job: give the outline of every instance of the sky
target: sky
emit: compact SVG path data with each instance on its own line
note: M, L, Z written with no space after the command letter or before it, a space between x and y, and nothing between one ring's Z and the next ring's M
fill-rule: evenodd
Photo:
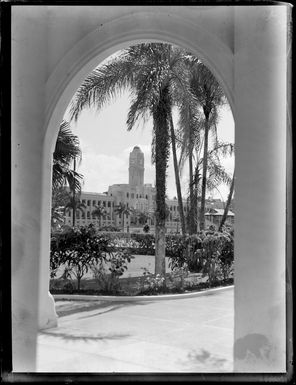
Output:
M85 109L80 115L76 123L71 122L71 128L74 134L78 136L82 152L82 161L76 170L84 176L83 191L100 193L108 190L108 186L113 184L128 183L128 169L129 155L135 145L139 146L144 154L145 168L144 183L150 183L155 184L155 168L151 163L152 120L148 120L145 124L140 124L131 131L127 131L126 124L127 113L130 104L128 93L124 93L111 104L103 109L99 113L94 109ZM219 140L234 143L234 122L230 107L226 106L221 111L218 126L218 134ZM172 157L172 155L169 160L169 166L167 172L167 194L170 199L176 196L175 180ZM227 186L221 185L219 191L215 190L206 195L226 201L229 189ZM186 197L188 186L188 166L185 164L181 179L182 194ZM232 174L234 166L234 156L224 159L222 162L226 170ZM64 117L67 121L67 111Z

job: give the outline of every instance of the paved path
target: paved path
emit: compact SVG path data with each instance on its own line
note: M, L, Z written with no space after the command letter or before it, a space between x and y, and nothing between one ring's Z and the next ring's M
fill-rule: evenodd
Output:
M233 289L217 291L199 297L158 301L144 301L119 302L98 301L94 302L74 301L57 301L57 309L60 315L58 327L40 333L38 338L37 353L37 372L95 372L99 373L122 372L140 373L151 372L157 373L164 372L176 373L185 372L193 373L204 372L232 372L233 320L234 315L233 302Z

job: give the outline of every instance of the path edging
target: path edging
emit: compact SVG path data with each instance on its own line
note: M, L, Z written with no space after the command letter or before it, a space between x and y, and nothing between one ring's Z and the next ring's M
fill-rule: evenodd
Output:
M153 301L181 299L190 298L206 295L218 291L223 291L233 289L234 285L229 286L221 287L203 290L202 291L185 293L179 294L155 295L143 296L115 296L93 295L66 294L54 294L53 296L55 300L65 300L102 301L119 302L142 301Z

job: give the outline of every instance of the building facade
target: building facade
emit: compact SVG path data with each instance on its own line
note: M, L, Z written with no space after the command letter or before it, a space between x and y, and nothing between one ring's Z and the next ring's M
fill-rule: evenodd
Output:
M85 207L77 211L75 223L78 226L84 226L92 223L98 228L103 227L114 226L130 232L142 232L145 224L149 224L150 232L154 232L155 220L154 215L156 207L156 203L155 199L156 193L156 189L150 184L144 184L144 154L138 146L135 146L129 156L129 162L128 177L129 183L125 184L116 184L109 186L107 193L86 192L82 192L80 198ZM166 228L168 233L179 233L181 229L178 207L178 199L166 199L168 214L166 222ZM224 203L218 199L211 199L206 201L206 207L210 208L214 207L220 208ZM65 223L72 226L72 219L73 213L70 209L65 216ZM213 216L206 216L206 225L216 225ZM187 201L184 199L183 204L185 217L187 212ZM98 215L96 212L97 207L101 207L104 214ZM118 210L119 206L127 208L125 214ZM231 216L235 215L231 212Z

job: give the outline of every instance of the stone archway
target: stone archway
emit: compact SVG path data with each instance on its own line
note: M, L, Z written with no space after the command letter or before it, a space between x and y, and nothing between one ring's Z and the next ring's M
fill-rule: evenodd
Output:
M16 6L12 14L12 85L13 89L12 106L12 256L13 367L15 371L34 371L36 355L36 335L38 326L53 325L55 321L52 302L48 296L50 197L51 164L50 159L61 119L72 96L83 79L98 63L123 46L145 40L170 42L186 48L201 58L212 71L224 88L233 111L236 127L236 180L235 271L236 275L235 298L235 333L236 349L234 353L235 371L280 372L285 370L285 225L286 131L287 7L283 5L256 7L186 7L86 7ZM262 341L267 341L271 354L251 356L256 335L260 335Z
M49 164L53 150L59 126L67 106L75 92L88 74L102 61L110 55L125 47L145 41L168 42L187 49L201 58L221 83L233 110L234 107L233 88L231 75L232 55L230 48L224 45L218 38L203 30L189 24L187 20L179 16L142 11L137 13L136 18L141 21L141 27L131 28L136 15L127 15L110 22L105 27L104 36L112 35L112 39L97 40L97 30L93 31L76 44L61 60L58 66L48 80L46 86L48 101L47 119L48 123L45 136L43 155L44 168L43 175L43 218L49 215L51 168ZM53 307L54 303L51 296L47 297L41 295L39 308L40 312L40 329L56 326L56 317ZM43 279L41 293L47 292L48 280L48 270L49 240L45 240L50 232L48 226L49 220L43 222L42 233L42 255L44 260L41 267ZM212 41L212 52L209 52L207 41ZM194 37L195 41L186 40L186 36ZM70 74L67 68L71 67ZM177 33L181 30L183 34Z

